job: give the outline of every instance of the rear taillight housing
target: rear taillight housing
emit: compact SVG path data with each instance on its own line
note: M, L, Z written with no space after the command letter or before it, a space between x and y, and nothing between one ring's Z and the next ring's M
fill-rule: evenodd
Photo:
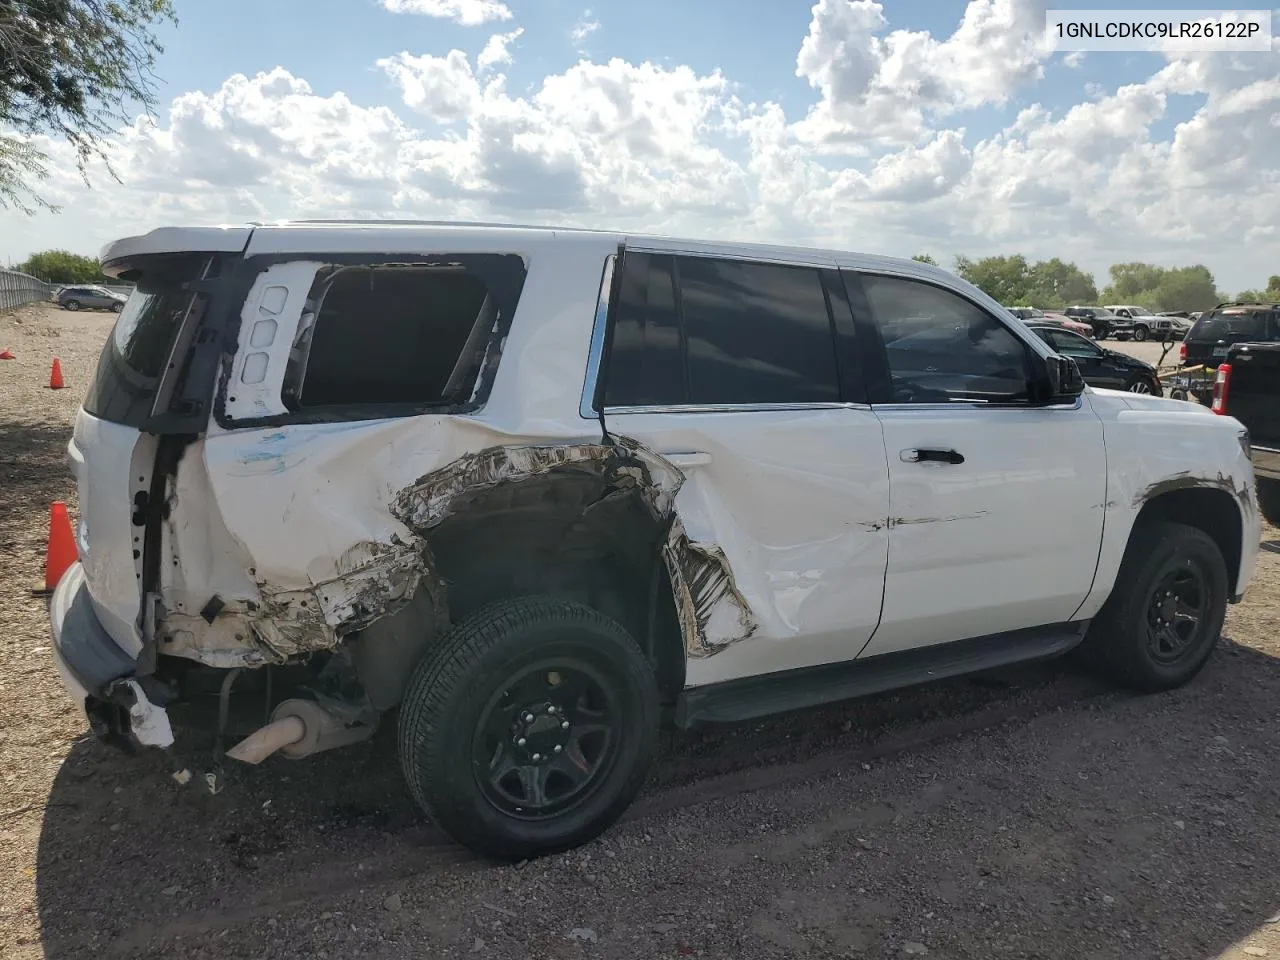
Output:
M1179 362L1185 364L1187 357L1187 346L1184 340L1179 346Z
M1232 369L1231 364L1223 363L1218 366L1214 384L1211 408L1213 413L1223 415L1227 413L1230 380Z

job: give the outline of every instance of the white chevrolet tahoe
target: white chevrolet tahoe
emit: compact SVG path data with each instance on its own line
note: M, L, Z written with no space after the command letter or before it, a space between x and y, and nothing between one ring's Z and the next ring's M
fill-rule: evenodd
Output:
M588 231L440 223L312 222L158 230L107 246L105 271L137 285L104 349L68 446L79 489L78 559L50 601L56 667L98 736L165 749L194 690L219 693L218 740L240 704L257 716L225 755L252 764L274 754L295 758L363 740L396 708L400 760L412 797L453 838L487 855L514 859L574 846L600 833L633 801L653 756L659 725L735 721L1073 651L1118 681L1147 692L1180 686L1200 671L1251 577L1261 531L1247 436L1237 421L1196 405L1086 387L1075 368L991 299L947 271L915 262L833 251L677 240Z

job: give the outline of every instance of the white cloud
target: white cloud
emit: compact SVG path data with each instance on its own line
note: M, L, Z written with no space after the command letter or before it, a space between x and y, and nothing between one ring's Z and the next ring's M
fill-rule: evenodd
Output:
M601 27L600 22L592 18L592 13L591 9L586 9L580 18L570 30L570 39L575 48L581 51L587 39Z
M504 21L512 18L512 13L507 4L496 0L382 0L384 8L393 13L410 13L451 20L466 26L474 26L493 21Z
M975 137L954 115L1025 92L1043 65L1035 38L995 35L993 24L1023 23L1027 4L973 0L960 26L947 38L888 30L883 9L867 0L818 0L807 37L797 37L799 70L818 90L811 110L791 115L777 102L745 103L736 97L731 77L679 65L584 60L515 91L502 71L522 30L491 35L479 54L393 52L378 61L408 121L386 106L357 104L341 93L323 96L283 67L173 98L164 124L139 121L115 135L111 157L126 183L114 185L96 170L91 193L80 184L69 147L46 141L55 168L46 192L67 211L29 219L0 210L0 255L24 256L33 248L57 245L92 251L113 237L163 223L310 216L419 216L538 220L680 233L827 244L882 253L1018 253L1074 259L1095 272L1121 260L1208 264L1228 290L1257 285L1273 272L1280 212L1280 56L1212 54L1171 57L1145 80L1115 89L1094 88L1088 99L1063 110L1028 105L1000 132ZM1191 116L1169 131L1170 104L1195 102Z
M813 5L811 22L797 58L796 72L823 96L796 129L803 140L821 144L853 144L856 149L871 144L911 143L926 136L929 116L943 117L962 109L1003 103L1019 88L1038 80L1043 74L1042 62L1050 53L1044 30L1045 0L971 0L956 31L942 41L923 31L896 30L881 36L887 25L884 6L875 0L819 0Z
M502 33L491 36L480 53L477 57L477 67L483 72L495 66L513 62L510 47L524 32L523 28L518 28L513 31L506 33Z

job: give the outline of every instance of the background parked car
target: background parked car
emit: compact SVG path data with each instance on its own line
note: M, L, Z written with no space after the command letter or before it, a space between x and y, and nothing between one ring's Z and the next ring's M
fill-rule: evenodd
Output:
M1236 343L1253 342L1265 343L1280 340L1280 303L1259 303L1232 302L1220 304L1212 310L1204 313L1197 319L1184 339L1180 349L1180 360L1183 366L1204 365L1215 369L1225 358L1230 347Z
M1122 353L1105 349L1084 337L1052 325L1043 323L1030 323L1029 327L1062 356L1074 359L1086 383L1095 387L1163 396L1163 390L1155 366Z
M75 311L83 308L102 309L119 312L127 300L125 296L108 290L100 286L81 286L66 286L56 294L54 302L65 309Z
M1066 316L1088 323L1092 328L1094 337L1099 340L1103 340L1110 336L1114 336L1118 339L1125 340L1132 334L1133 326L1132 321L1126 317L1121 317L1104 307L1072 306L1063 311Z
M1145 308L1134 305L1108 305L1104 308L1120 317L1131 320L1133 324L1132 336L1135 341L1145 341L1154 338L1162 340L1179 339L1190 329L1191 322L1182 318L1155 314Z
M1011 307L1007 310L1026 322L1039 322L1052 323L1082 335L1091 337L1093 334L1092 327L1088 324L1055 312L1047 312L1031 307Z

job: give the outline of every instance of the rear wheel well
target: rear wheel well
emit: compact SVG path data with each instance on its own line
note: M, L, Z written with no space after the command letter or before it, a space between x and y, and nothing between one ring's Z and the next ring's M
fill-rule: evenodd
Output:
M652 664L664 702L673 702L684 685L684 647L670 581L662 556L668 526L654 518L638 487L619 484L591 470L566 470L476 490L460 498L449 516L427 534L437 571L447 590L450 621L457 624L477 610L497 601L523 596L542 595L583 603L619 622L638 643Z
M1139 526L1161 521L1181 523L1200 529L1214 540L1221 552L1228 571L1229 589L1234 590L1240 570L1243 539L1243 522L1238 504L1234 496L1224 490L1214 487L1199 487L1170 491L1159 495L1145 503L1134 523L1135 531Z

